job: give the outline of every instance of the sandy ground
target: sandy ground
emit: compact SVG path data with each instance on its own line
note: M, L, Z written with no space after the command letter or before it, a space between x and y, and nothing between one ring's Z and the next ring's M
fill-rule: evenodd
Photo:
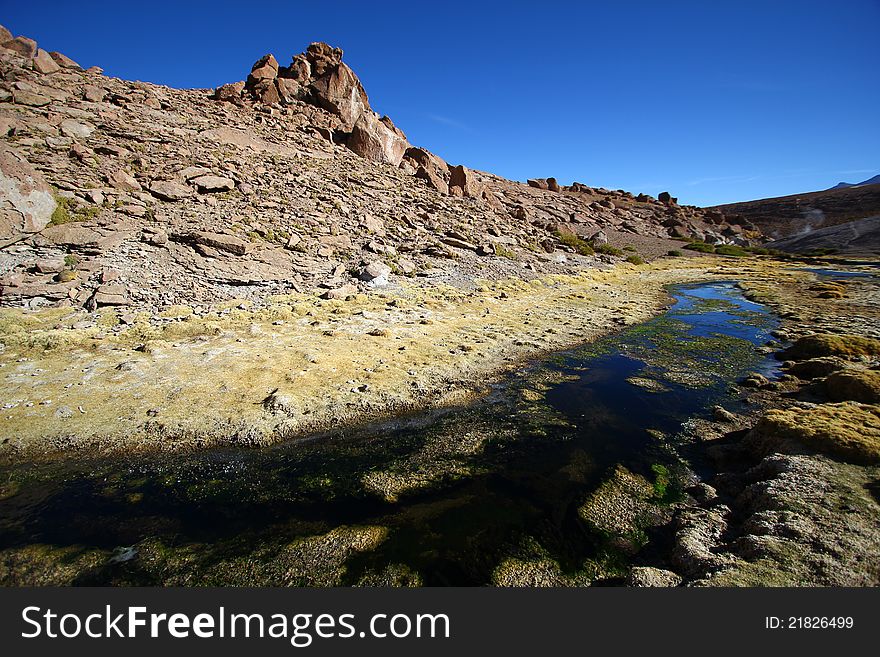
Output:
M484 282L471 292L447 287L405 287L363 295L347 302L297 295L276 297L268 307L253 310L234 302L197 316L188 308L173 309L159 325L144 316L120 329L115 313L105 313L94 326L82 328L82 314L66 309L35 311L3 310L0 316L0 373L3 395L0 419L0 459L14 461L77 449L103 452L184 449L222 445L261 445L334 427L382 418L401 412L466 401L486 390L487 383L523 359L582 343L660 312L668 302L664 285L713 278L764 281L780 275L799 276L770 261L714 258L668 258L644 266L622 264L611 270L589 270L574 276L553 275L527 282L517 279Z

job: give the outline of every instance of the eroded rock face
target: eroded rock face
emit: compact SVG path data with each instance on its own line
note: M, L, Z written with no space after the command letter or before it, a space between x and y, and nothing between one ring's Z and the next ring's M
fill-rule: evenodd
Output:
M393 127L389 127L390 120L384 117L381 121L374 112L365 112L358 120L348 141L348 147L354 152L362 157L378 162L398 166L410 145L400 131Z
M311 85L312 94L319 106L340 117L343 130L347 131L352 129L360 117L370 109L366 93L359 79L347 65L340 62L321 77L315 80Z
M26 160L11 149L0 147L0 239L6 239L23 232L27 233L38 232L47 226L57 205L50 188L40 173L35 170Z

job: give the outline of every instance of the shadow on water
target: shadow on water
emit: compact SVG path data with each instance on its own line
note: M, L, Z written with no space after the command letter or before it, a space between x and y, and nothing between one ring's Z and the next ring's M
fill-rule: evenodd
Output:
M6 564L5 583L29 582L53 560L71 561L77 574L69 581L85 584L240 583L262 584L326 582L312 573L295 571L326 567L339 572L333 584L371 582L391 565L402 567L426 585L480 585L490 583L499 564L509 555L537 549L569 573L583 568L584 562L608 558L606 537L585 525L578 508L618 463L652 481L656 465L675 461L672 444L684 421L723 399L732 381L746 371L773 373L774 363L755 348L765 343L777 322L764 307L745 300L733 283L706 283L671 288L675 303L664 315L588 345L528 365L504 381L486 400L447 412L267 448L246 450L218 449L195 454L96 460L8 468L0 477L0 565ZM367 549L328 553L326 564L309 566L292 546L303 538L326 536L337 527L384 527L381 539ZM267 563L289 558L283 578Z

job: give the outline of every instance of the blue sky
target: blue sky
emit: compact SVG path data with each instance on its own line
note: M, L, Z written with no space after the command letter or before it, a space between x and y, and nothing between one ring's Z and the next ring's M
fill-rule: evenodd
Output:
M376 110L392 117L413 142L451 161L516 179L544 177L653 194L667 189L682 202L706 205L827 188L841 180L856 182L880 172L880 3L876 0L725 2L441 2L273 2L77 2L0 0L0 22L15 33L34 37L45 49L62 51L85 65L101 65L109 75L182 87L209 87L244 78L256 58L271 51L284 65L311 41L323 40L343 48L346 60L361 78Z

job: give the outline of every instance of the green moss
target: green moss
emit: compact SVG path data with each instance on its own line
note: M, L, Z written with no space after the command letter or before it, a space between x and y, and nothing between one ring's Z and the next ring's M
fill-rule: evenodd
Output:
M494 246L495 255L513 260L516 260L516 254L511 250L497 243Z
M556 231L555 236L564 244L574 249L578 253L585 256L592 255L595 253L594 249L588 242L573 234L569 233L563 233Z
M703 253L714 253L716 248L712 245L702 242L692 242L684 247L691 250Z
M749 255L744 249L738 246L734 245L720 245L715 248L715 253L721 255L741 257Z
M634 254L627 257L626 261L632 264L637 265L645 264L645 260L638 254Z
M623 256L623 251L620 249L609 244L594 244L593 247L596 252L607 255L616 256L618 257Z
M861 356L880 356L880 340L872 338L850 335L817 334L800 338L790 347L782 352L782 359L787 360L805 360L825 356L842 356L846 357Z
M682 251L680 250L675 249L673 250L669 250L667 253L668 256L675 257L682 257L683 255Z
M869 464L880 462L880 406L847 402L838 404L822 404L810 409L772 410L759 420L750 439L772 445L792 438L813 449L854 463Z

